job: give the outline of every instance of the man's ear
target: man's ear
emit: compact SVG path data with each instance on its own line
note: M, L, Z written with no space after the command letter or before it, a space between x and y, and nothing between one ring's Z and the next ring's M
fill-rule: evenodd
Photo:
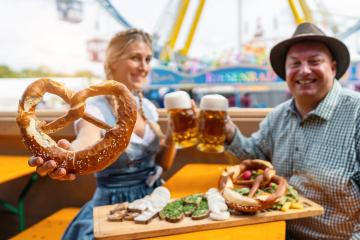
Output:
M336 75L336 68L337 64L335 60L333 60L331 64L331 65L332 70L333 74L334 79Z

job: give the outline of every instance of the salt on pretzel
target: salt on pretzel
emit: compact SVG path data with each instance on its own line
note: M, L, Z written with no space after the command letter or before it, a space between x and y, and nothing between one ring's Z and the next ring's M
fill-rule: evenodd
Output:
M267 161L255 159L256 160L244 160L238 165L227 167L222 173L219 182L219 188L222 192L227 204L230 208L240 212L246 212L250 213L265 209L270 208L286 194L287 188L287 182L283 177L277 176L273 166ZM258 197L254 197L256 191L260 188L266 187L271 182L278 184L277 190L272 194L264 198ZM247 170L257 170L259 169L263 170L263 173L259 175L253 180L245 180L241 179L241 175ZM251 187L248 196L244 196L239 193L232 190L237 185Z
M58 166L66 169L68 173L73 173L81 175L89 174L104 169L117 159L120 154L124 151L128 144L135 124L137 115L136 110L136 103L134 98L130 91L122 84L116 81L108 80L75 93L62 84L47 78L42 78L30 84L24 92L19 104L17 120L25 146L34 156L42 157L46 161L53 159L57 162ZM56 143L48 134L53 133L63 128L79 118L82 118L101 128L107 129L104 137L91 146L79 151L72 151L61 148ZM114 96L116 104L117 121L113 127L85 113L85 99L98 95L110 95ZM60 97L70 105L70 110L63 116L57 119L52 122L48 123L37 118L35 112L36 105L40 102L43 96L46 92L54 94Z

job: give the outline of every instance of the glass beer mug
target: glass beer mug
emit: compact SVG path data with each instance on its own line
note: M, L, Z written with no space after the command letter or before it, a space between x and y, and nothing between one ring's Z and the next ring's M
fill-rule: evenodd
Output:
M199 143L197 146L198 150L205 152L220 153L224 151L225 133L225 123L227 115L228 104L228 100L221 95L215 94L207 95L201 98L200 105L199 130Z
M170 93L166 94L164 98L164 103L165 107L168 111L169 115L169 119L172 130L173 139L176 144L177 148L184 148L192 146L197 144L198 138L198 123L195 111L193 111L190 96L184 91L177 91Z

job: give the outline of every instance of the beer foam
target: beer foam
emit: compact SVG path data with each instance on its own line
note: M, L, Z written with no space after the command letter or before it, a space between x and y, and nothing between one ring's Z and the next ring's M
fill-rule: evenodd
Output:
M200 105L200 109L203 110L222 111L227 111L228 107L228 99L221 95L217 94L209 94L211 95L206 95L201 98Z
M164 105L166 109L189 109L193 106L191 106L191 101L190 97L188 93L184 91L175 91L177 92L172 92L165 95L164 98Z

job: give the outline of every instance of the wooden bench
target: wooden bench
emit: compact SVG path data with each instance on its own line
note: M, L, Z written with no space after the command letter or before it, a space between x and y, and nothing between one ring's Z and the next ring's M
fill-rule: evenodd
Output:
M22 190L19 196L15 205L8 202L0 199L0 205L4 206L8 210L12 213L17 215L19 218L19 230L21 231L25 229L25 206L24 201L27 194L30 189L35 181L37 180L38 176L35 172L35 168L28 167L28 163L29 156L20 156L0 155L0 184L9 182L13 180L18 179L27 175L31 175L27 183Z
M79 208L65 208L58 211L30 227L20 233L12 238L12 240L35 239L43 240L50 239L48 240L60 239L68 225L80 210Z

